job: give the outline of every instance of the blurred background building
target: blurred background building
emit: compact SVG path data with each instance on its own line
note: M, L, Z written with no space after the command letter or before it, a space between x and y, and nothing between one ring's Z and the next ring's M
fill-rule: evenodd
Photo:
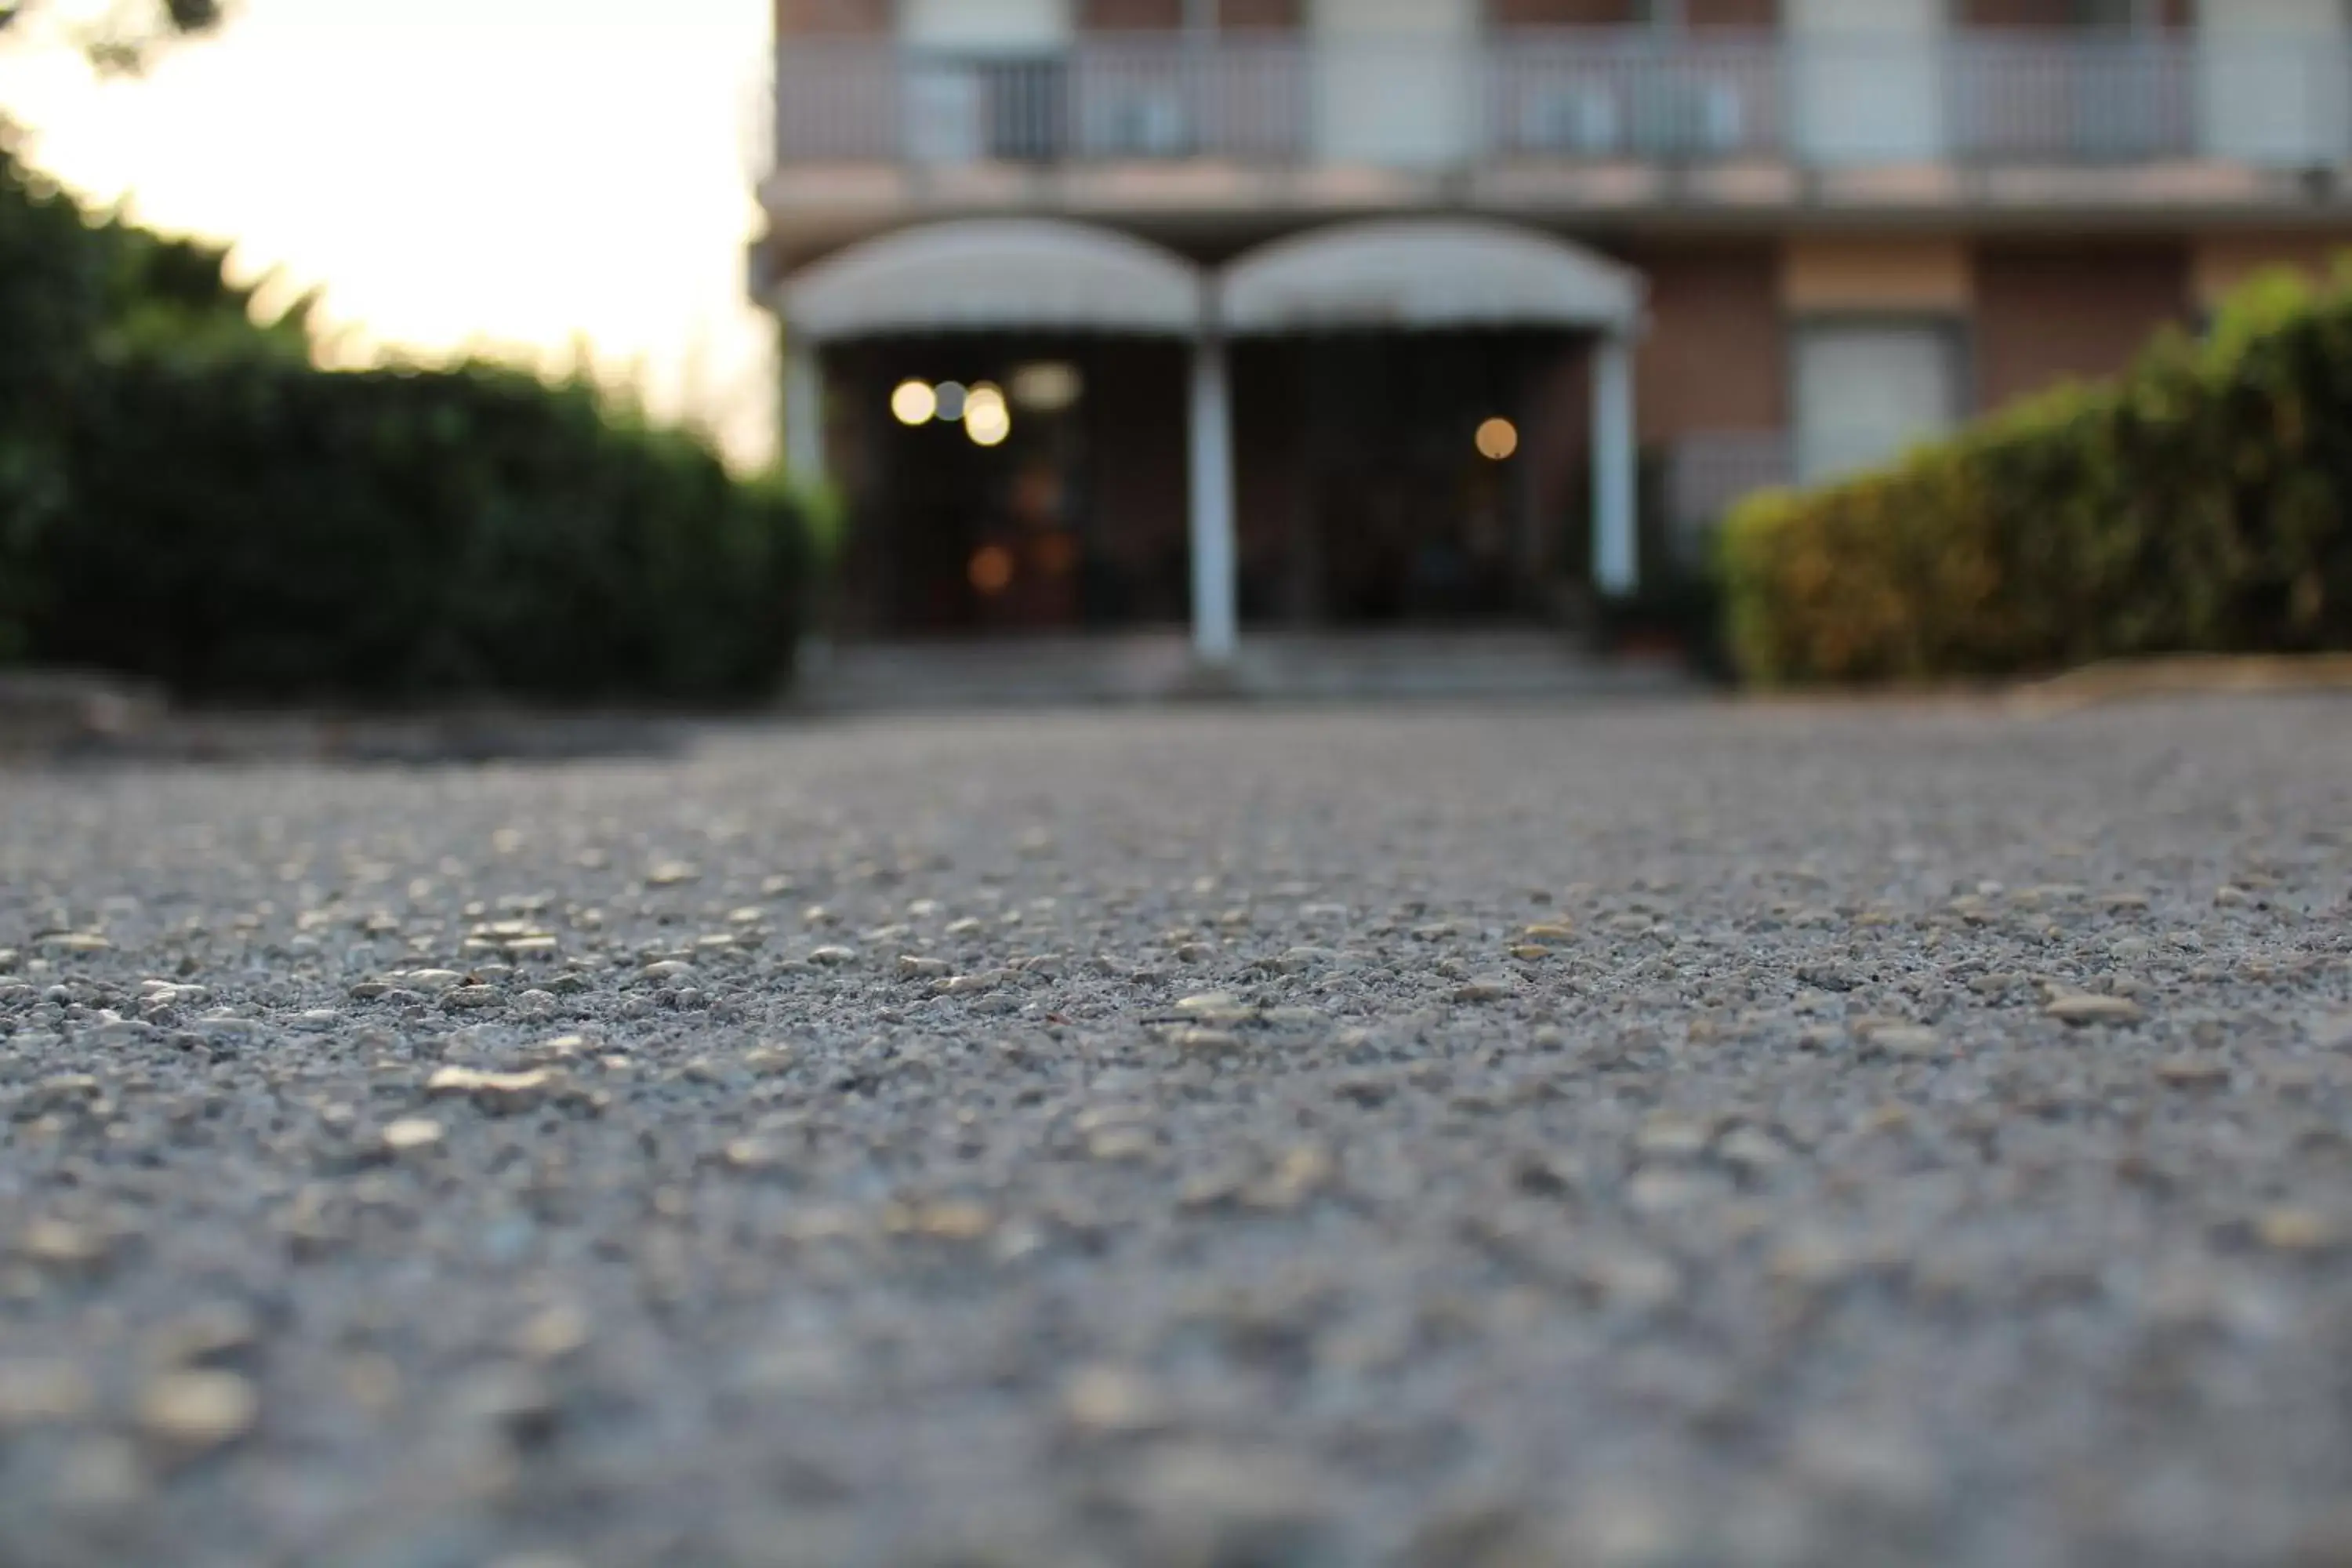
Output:
M1752 488L1849 471L2063 378L2116 372L2165 322L2192 327L2218 295L2267 262L2317 263L2352 230L2352 26L2338 0L778 0L773 139L752 285L784 321L787 454L838 488L850 518L841 630L872 637L1191 623L1212 656L1243 630L1549 618L1687 567L1712 520Z

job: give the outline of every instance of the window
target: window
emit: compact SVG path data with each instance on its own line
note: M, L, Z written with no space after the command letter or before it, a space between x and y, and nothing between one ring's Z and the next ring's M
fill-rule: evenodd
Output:
M1944 434L1955 426L1960 405L1959 333L1949 321L1815 321L1799 327L1795 345L1795 396L1799 479L1807 484L1832 479L1891 460L1915 443Z

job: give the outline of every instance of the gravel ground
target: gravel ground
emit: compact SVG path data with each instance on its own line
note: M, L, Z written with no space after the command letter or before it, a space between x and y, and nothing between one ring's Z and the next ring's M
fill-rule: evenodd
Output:
M2125 707L2036 721L1971 708L1215 711L860 724L717 734L689 760L404 770L147 768L0 775L0 1563L505 1568L656 1564L1095 1565L2326 1564L2352 1556L2352 704L2318 698Z

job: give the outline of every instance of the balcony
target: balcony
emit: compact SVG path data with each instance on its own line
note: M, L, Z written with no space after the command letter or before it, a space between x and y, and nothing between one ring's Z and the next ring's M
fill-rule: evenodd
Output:
M874 39L792 38L778 53L773 146L781 172L824 164L885 164L920 169L1211 163L1244 168L1364 167L1430 174L1527 165L1767 166L1828 173L1903 166L2111 170L2122 165L2228 165L2294 176L2352 161L2352 54L2330 42L2215 37L1961 33L1930 39L1634 33L1538 31L1482 40L1311 40L1293 35L1097 36L1045 54L943 52Z

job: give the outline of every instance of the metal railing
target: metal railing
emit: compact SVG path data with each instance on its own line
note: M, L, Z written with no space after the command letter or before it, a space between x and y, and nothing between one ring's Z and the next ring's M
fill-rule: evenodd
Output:
M869 38L792 38L778 49L773 147L781 163L878 161L931 164L1213 159L1276 163L1387 163L1452 167L1499 160L1691 162L1766 159L1821 167L1921 162L2088 165L2203 157L2293 168L2352 160L2352 50L2284 38L1960 32L1937 38L1821 37L1564 29L1460 39L1315 40L1297 35L1097 35L1045 52L946 50Z

